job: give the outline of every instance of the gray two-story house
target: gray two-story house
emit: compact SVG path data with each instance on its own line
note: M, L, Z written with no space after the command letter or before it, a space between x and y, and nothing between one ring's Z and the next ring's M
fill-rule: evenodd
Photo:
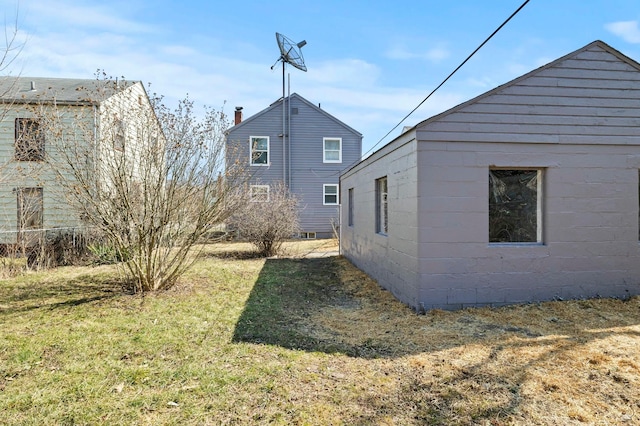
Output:
M241 107L236 108L235 125L228 131L226 149L226 164L245 164L249 174L249 189L252 199L257 202L268 202L270 187L279 182L284 182L299 201L300 237L305 238L327 238L332 236L339 219L339 177L341 172L359 161L361 156L362 134L296 93L280 99L268 107L243 121Z

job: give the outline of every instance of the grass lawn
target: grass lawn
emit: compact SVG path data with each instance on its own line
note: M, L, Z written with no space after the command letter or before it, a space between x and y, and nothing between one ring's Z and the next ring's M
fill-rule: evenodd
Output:
M433 311L418 316L341 257L299 258L323 241L289 245L290 258L256 259L246 255L247 246L229 243L212 245L175 290L142 298L123 292L113 267L65 268L0 280L0 424L217 425L221 424L380 425L495 425L640 424L640 299L555 302L496 309L473 309L456 312Z

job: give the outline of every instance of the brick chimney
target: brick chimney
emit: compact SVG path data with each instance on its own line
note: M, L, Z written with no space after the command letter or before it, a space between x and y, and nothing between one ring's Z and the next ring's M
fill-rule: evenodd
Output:
M242 113L243 107L239 106L236 106L235 109L235 117L234 124L237 125L241 123L242 121Z

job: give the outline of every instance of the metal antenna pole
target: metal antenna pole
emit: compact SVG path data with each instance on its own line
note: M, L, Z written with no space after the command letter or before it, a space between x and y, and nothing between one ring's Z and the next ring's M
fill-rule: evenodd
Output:
M286 185L286 121L285 90L285 62L283 59L282 64L282 94L283 92L282 99L282 125L283 143L282 147L283 177L283 185Z

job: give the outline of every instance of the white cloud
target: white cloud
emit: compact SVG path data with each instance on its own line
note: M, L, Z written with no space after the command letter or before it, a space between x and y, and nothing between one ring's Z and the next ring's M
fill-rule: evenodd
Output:
M342 59L338 60L325 61L314 66L308 70L307 75L309 80L317 84L334 84L342 86L355 86L360 87L374 85L380 76L380 71L376 65L358 59Z
M438 63L450 56L450 52L442 46L436 46L424 51L410 51L405 45L397 44L390 48L385 52L385 56L390 59L399 60L410 60L414 59L425 60L429 62Z
M621 21L610 23L605 25L605 28L612 33L620 37L624 40L630 43L640 43L640 29L638 21Z
M153 27L116 15L112 11L126 8L125 4L109 3L102 5L96 3L85 6L76 1L67 1L31 0L27 5L26 11L21 13L31 20L38 21L42 25L51 26L55 28L84 28L91 31L104 30L121 33L149 33L154 31Z

